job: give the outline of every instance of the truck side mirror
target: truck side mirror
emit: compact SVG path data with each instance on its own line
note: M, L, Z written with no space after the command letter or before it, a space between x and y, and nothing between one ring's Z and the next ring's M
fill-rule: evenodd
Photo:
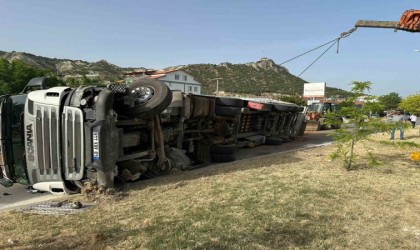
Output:
M21 93L22 94L26 94L30 92L35 90L46 89L49 87L47 86L48 78L46 77L38 77L30 80Z

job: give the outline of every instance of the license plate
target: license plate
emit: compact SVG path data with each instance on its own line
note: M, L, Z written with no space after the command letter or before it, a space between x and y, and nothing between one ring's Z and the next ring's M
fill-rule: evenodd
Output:
M99 160L100 158L99 140L99 132L97 131L93 131L93 135L92 133L93 139L93 160Z

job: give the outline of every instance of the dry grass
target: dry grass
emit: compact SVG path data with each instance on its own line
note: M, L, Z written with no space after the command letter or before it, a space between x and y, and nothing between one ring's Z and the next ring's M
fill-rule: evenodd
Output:
M82 214L61 217L8 212L1 215L0 248L33 249L200 249L276 249L294 248L317 249L321 248L348 249L418 249L420 245L420 168L415 166L409 159L410 148L401 146L396 148L389 144L388 135L373 135L374 141L369 144L382 161L382 165L372 168L365 167L355 171L347 171L336 162L330 161L328 157L335 145L298 152L269 156L263 159L257 159L185 172L133 185L126 196L117 200L101 198L98 205ZM420 143L417 130L409 130L406 136L409 142ZM366 151L358 147L362 167L366 165L363 157ZM10 238L15 244L7 243Z

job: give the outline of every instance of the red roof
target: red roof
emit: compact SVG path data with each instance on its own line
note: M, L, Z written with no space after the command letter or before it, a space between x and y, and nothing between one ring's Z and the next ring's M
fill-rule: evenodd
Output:
M165 74L159 74L157 75L150 75L149 78L155 79L160 78L165 76Z

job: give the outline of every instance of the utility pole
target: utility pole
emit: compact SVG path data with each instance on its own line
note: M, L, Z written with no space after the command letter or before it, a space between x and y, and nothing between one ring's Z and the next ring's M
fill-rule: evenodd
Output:
M213 79L209 79L212 80L216 80L216 93L218 93L219 89L219 80L224 78L215 78Z

